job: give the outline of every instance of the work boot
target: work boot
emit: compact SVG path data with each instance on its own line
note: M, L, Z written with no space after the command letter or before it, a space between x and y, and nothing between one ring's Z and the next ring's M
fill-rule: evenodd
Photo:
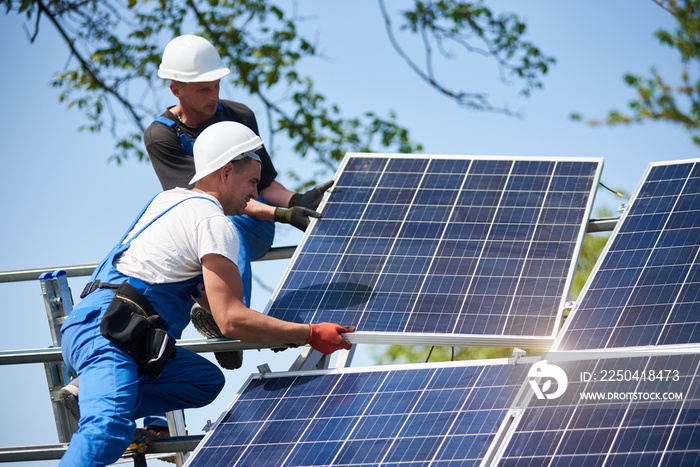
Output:
M214 319L212 314L199 305L195 304L191 310L191 320L196 330L201 334L207 338L220 338L224 337ZM237 369L241 367L243 358L243 353L239 350L233 351L224 351L214 352L215 358L221 367L227 369Z
M149 425L144 428L137 428L131 443L127 449L126 453L130 453L134 456L142 455L147 450L146 446L149 440L167 438L171 437L170 436L168 427L153 425ZM172 455L161 457L159 457L160 460L171 463L176 463L176 456Z
M78 401L79 387L78 378L74 378L70 383L59 390L58 397L60 401L64 404L66 408L75 419L77 423L80 418L80 410Z

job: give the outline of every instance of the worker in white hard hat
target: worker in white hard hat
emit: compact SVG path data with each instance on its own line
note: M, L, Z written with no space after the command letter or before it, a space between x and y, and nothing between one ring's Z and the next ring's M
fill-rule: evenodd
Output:
M144 141L150 159L163 188L188 187L195 168L192 158L192 145L200 133L210 125L218 121L235 121L243 124L259 135L256 118L251 109L241 103L219 99L220 79L229 74L229 69L225 67L216 49L208 40L196 35L182 35L174 39L165 47L158 73L159 77L170 80L170 90L179 102L170 107L145 130ZM288 223L302 230L306 229L325 192L333 183L328 182L305 193L294 193L276 181L277 173L267 151L264 146L257 151L262 163L262 172L258 189L260 198L249 203L244 215L232 219L241 237L241 270L244 287L244 303L250 306L250 293L252 286L250 262L265 255L272 244L274 237L274 221Z
M225 382L221 369L202 356L174 345L189 321L191 305L195 300L211 313L224 336L271 347L305 343L325 354L351 347L342 335L352 331L334 323L306 324L283 321L252 310L242 302L243 289L237 265L239 242L237 232L227 216L240 215L256 196L262 167L257 151L263 143L247 126L233 122L219 122L204 130L194 145L195 173L191 179L194 189L176 188L160 193L143 210L120 241L97 267L77 304L61 328L63 358L71 372L80 377L80 391L77 402L80 410L79 429L73 436L60 465L74 467L108 465L118 460L137 434L135 419L163 412L207 405L217 397Z

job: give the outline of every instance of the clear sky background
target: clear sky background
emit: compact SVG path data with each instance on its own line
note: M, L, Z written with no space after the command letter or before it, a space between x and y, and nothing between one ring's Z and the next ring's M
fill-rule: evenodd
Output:
M392 110L427 154L500 155L604 157L602 182L631 194L650 162L696 158L699 152L683 129L665 122L614 128L592 128L567 118L574 111L589 117L603 117L609 109L624 109L633 92L621 81L625 71L646 75L653 65L672 83L679 74L679 56L674 50L660 45L651 35L659 28L674 29L673 19L650 0L487 2L494 11L505 9L515 12L528 24L528 39L558 60L544 80L544 87L527 99L517 98L517 88L499 85L495 70L467 60L441 68L450 83L463 83L467 91L488 91L494 103L522 111L522 118L464 110L423 83L391 49L376 2L307 0L298 4L298 14L306 18L300 30L307 37L316 38L326 59L306 62L301 71L313 78L319 92L341 107L346 117L370 110L385 116ZM69 63L69 52L49 23L43 22L35 44L30 44L24 29L34 27L14 14L0 16L0 90L0 127L3 131L1 150L5 181L1 186L0 271L97 263L111 248L145 203L161 189L150 164L128 161L121 166L106 162L113 149L112 137L76 131L83 122L81 113L58 102L58 91L50 87L51 76ZM0 446L32 445L58 442L42 364L0 366ZM0 350L47 347L51 341L38 281L0 285L4 321L0 329ZM276 354L269 351L247 351L241 371L227 371L227 385L217 400L209 407L185 413L190 434L198 434L208 418L214 422L258 364L268 363L274 372L286 370L297 356L296 350ZM293 185L283 177L286 169L300 165L282 139L269 148L284 184ZM287 260L255 264L254 273L274 289L288 264ZM262 106L241 92L224 85L221 97L241 101L256 110L263 139L269 140ZM275 246L296 245L301 236L294 228L279 227ZM621 199L599 190L595 206L616 209ZM259 286L253 292L253 308L263 311L270 294ZM373 349L360 347L354 366L373 364ZM76 300L87 278L69 279ZM196 339L199 335L190 326L183 337ZM53 466L56 461L15 464Z

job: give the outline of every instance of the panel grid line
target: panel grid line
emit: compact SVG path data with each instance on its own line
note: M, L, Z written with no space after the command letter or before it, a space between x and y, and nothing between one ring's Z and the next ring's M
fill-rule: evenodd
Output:
M324 294L319 302L311 318L312 322L316 319L316 315L319 311L320 303L322 303L327 291L324 291ZM369 207L369 202L365 207L362 213L359 217L360 219L363 218L366 212ZM385 173L388 163L386 163L383 168L379 180L381 180ZM373 189L370 199L376 194L378 182ZM336 268L333 274L333 278L337 275L340 262L336 267ZM350 243L349 241L343 254L345 254L350 247ZM360 223L358 222L355 228L355 233L360 227ZM351 238L355 236L352 234Z
M459 313L460 317L465 308L466 302L470 294L473 284L477 277L473 275L470 280L463 298ZM481 251L473 269L478 270L479 265L483 258L484 251L486 248L486 242L485 240L481 246ZM502 192L493 215L494 220L502 206L503 197L505 196L505 188ZM512 174L513 169L515 164L511 163L511 164L504 186L507 186ZM456 319L452 332L456 332L460 323L459 319ZM486 234L486 238L490 237L493 227L493 223L491 223Z
M414 193L410 203L408 204L409 208L407 209L405 214L402 220L398 231L402 230L406 223L406 220L409 216L411 208L414 206L414 202L418 195L418 188ZM421 179L416 187L420 187L423 183L432 161L428 161L424 170L421 175ZM358 325L362 324L367 310L367 303L363 308L363 310L358 319ZM396 244L398 240L398 236L396 236L393 241L389 248L389 252L386 256L390 257L392 252L395 248ZM380 281L386 267L386 262L385 262L377 277L377 282Z
M421 400L425 395L426 391L423 391L412 406L410 410L407 414L406 418L403 422L401 428L399 428L398 433L401 433L405 431L406 424L408 423L412 414L414 413L417 406ZM379 463L380 465L384 463L391 452L393 447L395 446L399 435L398 435L392 439L390 444ZM426 387L430 387L430 383L435 379L436 371L434 370L430 372L430 375L426 384Z
M539 222L542 216L543 211L546 204L550 188L552 184L553 177L556 172L558 162L555 162L552 167L551 173L549 175L549 181L543 197L535 225L539 225ZM511 300L508 311L503 319L504 323L500 333L505 334L508 324L508 318L516 300ZM524 261L514 288L517 290L522 280L526 265L526 262ZM534 241L534 237L536 233L536 229L533 229L533 234L528 244L524 257L528 258Z
M251 442L244 450L239 458L234 465L234 467L238 465L244 458L245 453L249 450L253 440L259 438L263 430L271 421L272 416L275 412L274 408L270 413L266 420L261 424L255 435L251 438ZM276 407L280 406L284 400L284 397L280 397L277 403ZM285 393L289 393L289 387L285 392Z
M455 426L457 423L457 416L452 421L450 425L436 450L434 455L427 466L429 467L433 465L438 461L438 455L442 452L445 445L448 439L448 436L455 431ZM462 402L457 412L464 412L468 401L469 401L472 394L477 386L476 381L470 389L468 393ZM477 381L481 381L484 371L482 368L477 378Z
M372 403L376 398L380 391L374 393L358 419L350 430L348 434L343 441L340 447L336 456L331 463L336 463L338 457L352 435L352 433L356 432L361 421L367 413ZM286 465L291 457L291 452L283 462L282 461L282 465ZM299 437L302 439L304 438L304 434L310 429L310 423L306 428L304 433ZM383 379L381 385L385 384L389 377L388 373ZM340 377L338 382L340 384ZM320 412L320 410L316 413ZM295 448L299 446L297 445Z
M453 216L460 198L460 195L464 188L467 179L470 173L472 167L473 161L470 161L459 188L453 204L452 204L448 218L452 218ZM417 295L420 295L424 290L427 277L433 266L438 253L437 247L432 255L431 260L421 281L421 285ZM444 227L437 242L439 246L444 240L448 225L446 222ZM417 303L415 300L411 308L410 313L414 313ZM409 324L409 321L407 321L402 331L407 332Z

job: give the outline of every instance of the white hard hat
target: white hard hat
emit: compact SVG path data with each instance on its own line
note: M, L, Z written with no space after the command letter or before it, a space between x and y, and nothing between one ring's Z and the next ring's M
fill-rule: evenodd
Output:
M169 79L181 82L206 82L219 80L230 72L224 65L216 49L208 40L196 35L182 35L170 41L164 50L161 63L158 72L158 76L164 79Z
M192 184L223 167L229 162L247 157L260 161L255 151L263 146L263 141L248 127L240 123L229 121L222 121L209 126L196 138L193 148L195 167L196 173L189 183Z

